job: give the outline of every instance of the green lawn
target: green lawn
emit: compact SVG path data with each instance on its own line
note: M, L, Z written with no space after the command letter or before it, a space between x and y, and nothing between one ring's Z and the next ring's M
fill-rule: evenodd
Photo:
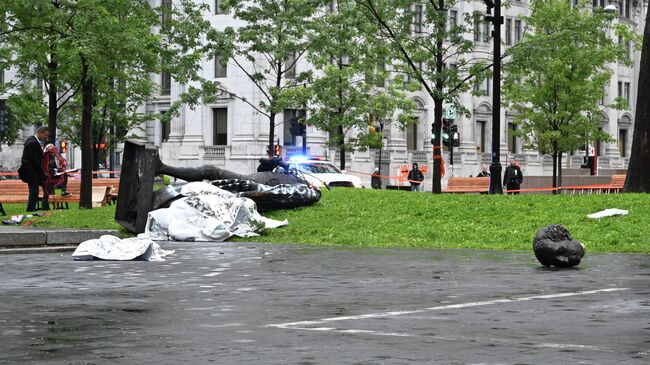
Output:
M621 252L650 253L650 195L644 194L583 195L579 196L526 195L508 196L473 195L433 195L429 193L414 193L399 191L348 189L324 191L321 201L313 206L295 210L268 212L266 216L277 219L288 219L288 227L268 231L262 236L237 240L263 242L395 247L504 249L530 250L535 233L546 225L556 223L564 224L575 238L585 243L589 252ZM55 212L49 217L35 218L33 226L84 228L119 228L113 219L115 205L98 209L88 210L73 209ZM609 208L629 209L629 216L605 218L600 220L587 219L585 215ZM18 214L24 206L7 205L8 214Z
M266 214L272 218L289 220L289 226L270 231L255 241L280 242L295 242L321 244L339 244L363 246L508 249L527 250L532 248L532 240L537 231L548 224L564 224L575 238L585 243L590 252L629 252L650 253L650 195L640 194L587 195L575 196L530 195L502 196L458 194L438 195L398 191L374 190L334 189L330 192L325 191L321 202L316 206L293 211L279 211ZM629 209L629 216L605 218L600 220L587 219L585 215L609 208Z

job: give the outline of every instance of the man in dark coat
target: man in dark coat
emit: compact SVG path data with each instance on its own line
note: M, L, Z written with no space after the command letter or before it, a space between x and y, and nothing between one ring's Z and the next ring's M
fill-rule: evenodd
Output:
M523 181L523 175L520 168L516 163L515 159L510 159L510 165L506 169L504 175L503 186L508 190L519 190L520 186ZM519 192L508 192L508 194L519 194Z
M37 130L36 134L28 138L25 142L21 161L21 165L18 171L22 181L27 183L29 188L29 193L27 207L27 212L35 211L38 203L39 187L43 185L46 176L42 166L43 150L44 145L49 135L48 128L40 126ZM49 207L47 201L43 201L43 208L46 209Z
M424 179L424 175L422 173L419 169L419 165L417 163L413 163L411 172L410 170L407 177L411 185L411 190L414 191L422 191L422 186L421 184Z

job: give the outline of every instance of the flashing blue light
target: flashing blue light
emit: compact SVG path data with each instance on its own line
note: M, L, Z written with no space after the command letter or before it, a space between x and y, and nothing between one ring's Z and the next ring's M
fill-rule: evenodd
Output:
M294 155L290 157L289 161L298 163L299 162L305 162L309 160L310 159L306 156L302 155Z

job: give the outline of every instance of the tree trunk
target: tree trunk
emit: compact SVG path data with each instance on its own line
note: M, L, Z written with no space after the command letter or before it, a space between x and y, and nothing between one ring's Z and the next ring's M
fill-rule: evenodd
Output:
M269 134L268 145L268 149L267 153L269 158L272 158L274 155L274 145L275 123L275 118L276 114L275 112L271 112L269 116Z
M93 97L93 85L92 81L89 77L88 72L89 66L82 57L82 76L81 80L82 94L82 120L81 143L81 156L82 160L81 175L81 186L79 208L92 209L92 179L93 157L92 134L92 119Z
M650 170L648 167L648 161L650 161L650 22L650 11L647 10L640 64L640 70L638 82L638 88L632 147L624 191L627 192L641 192L650 193Z
M337 143L339 148L340 158L340 168L341 170L345 170L346 166L346 161L344 139L344 135L343 126L338 126L337 137Z
M559 153L558 158L558 180L557 187L561 188L562 186L562 157L563 153Z
M442 163L442 152L440 143L441 139L443 106L444 99L438 96L433 98L434 104L434 131L436 138L434 139L433 152L433 161L432 194L441 194L441 181L442 175L441 171ZM436 63L436 73L442 73L444 66L444 62L443 58L444 52L444 39L442 36L438 35L436 39L436 46L434 52ZM444 85L441 79L435 80L436 95L444 95L443 90ZM438 0L438 7L446 12L444 0ZM445 23L441 24L434 25L444 27Z
M434 100L434 131L435 137L433 147L433 161L432 194L441 194L441 176L442 178L441 169L442 163L441 144L442 116L443 100L438 98Z
M55 61L48 62L48 81L49 85L48 92L48 121L49 137L50 143L54 144L56 143L57 117L58 107L57 103L58 93L57 85L58 81L58 77L57 73L58 65ZM54 53L51 54L52 60L55 56Z
M558 159L558 154L557 152L553 152L552 154L553 162L553 168L552 183L552 187L555 188L557 187L557 179ZM557 193L555 192L557 191L553 190L553 194Z

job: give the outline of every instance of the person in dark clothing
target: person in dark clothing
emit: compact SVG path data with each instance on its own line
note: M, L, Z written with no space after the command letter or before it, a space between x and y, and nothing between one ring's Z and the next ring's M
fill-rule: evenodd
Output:
M488 165L484 164L482 166L482 171L477 174L476 177L490 177L490 173L488 169Z
M523 181L523 175L521 170L514 159L510 159L510 165L505 169L503 184L506 190L519 190L520 186ZM519 192L508 192L508 194L519 194Z
M38 203L39 187L41 187L45 181L46 175L42 167L43 149L45 142L49 136L48 128L42 126L37 129L36 134L28 138L25 142L21 161L21 165L18 170L19 176L23 182L28 183L29 191L27 209L28 212L35 211ZM45 209L49 208L48 202L45 198L41 205Z
M421 183L424 179L424 175L422 173L419 169L419 165L417 163L413 163L412 168L413 169L409 171L407 178L409 181L411 185L411 190L414 191L422 191L422 187Z
M373 175L372 173L371 182L371 187L374 189L382 189L382 183L380 175L379 168L375 168Z

